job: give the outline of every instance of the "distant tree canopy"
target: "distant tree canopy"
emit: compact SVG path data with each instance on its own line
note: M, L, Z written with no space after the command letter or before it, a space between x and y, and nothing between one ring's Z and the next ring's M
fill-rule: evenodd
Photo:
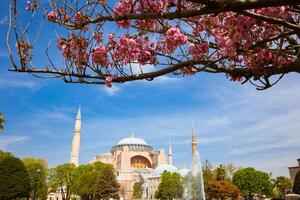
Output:
M81 166L75 168L72 173L74 182L72 189L71 189L73 193L81 197L81 199L86 200L94 199L96 195L97 190L97 186L99 179L99 178L102 173L106 173L106 168L110 168L113 169L111 165L99 162L95 162L95 163L87 165L79 165ZM114 173L112 176L114 176L111 178L115 178L115 177Z
M25 166L32 164L34 164L39 163L46 171L48 168L48 164L46 160L38 158L28 157L24 157L23 159L22 157L22 162L23 162Z
M31 73L39 77L43 76L57 78L69 83L104 84L109 87L114 83L121 83L139 80L151 80L165 75L180 76L189 76L197 73L224 74L229 80L252 83L259 90L266 89L277 83L283 76L291 72L300 73L299 45L300 41L300 14L299 1L287 0L184 0L177 1L169 0L130 0L108 1L104 0L92 1L79 1L53 0L48 4L44 1L35 0L26 4L13 0L10 9L7 37L7 44L12 66L9 70L14 72ZM45 59L41 59L41 53L43 46L45 50ZM42 46L36 42L48 40L49 42ZM51 45L50 41L56 41L56 48ZM57 54L61 54L61 59L57 59ZM38 35L45 36L39 40ZM39 23L44 28L38 28Z
M133 189L133 198L137 199L141 199L143 191L142 190L142 184L144 183L140 182L136 182L135 184L134 182Z
M43 165L38 162L33 163L35 162L29 163L28 161L25 165L26 168L28 172L29 176L30 183L30 187L31 191L30 196L31 199L34 199L34 197L38 197L38 199L45 200L47 199L47 185L46 181L47 177L47 168ZM37 161L41 160L42 159L37 159Z
M242 195L247 199L253 199L253 195L257 194L258 195L262 195L269 194L270 192L271 186L271 182L270 177L267 173L259 171L257 171L253 168L249 167L248 168L244 168L239 170L234 173L232 180L234 184L238 187Z
M182 197L184 191L183 184L183 180L180 174L173 172L175 173L168 172L166 171L161 174L161 180L157 190L155 193L155 198L157 199L166 200L170 200L177 199Z
M112 166L108 166L103 168L99 176L96 184L95 193L95 197L98 199L108 200L111 199L119 199L119 192L120 186L116 179L116 178L113 167Z
M236 200L239 198L240 192L237 186L227 181L209 181L206 187L206 195L207 199L219 199L223 200L228 199L232 199Z
M285 189L288 187L292 186L292 182L289 178L281 176L280 177L276 177L273 181L273 190L277 190L275 191L278 192L279 197L283 199L285 198Z
M59 189L63 192L61 192L62 199L69 200L71 195L71 189L74 183L73 179L73 175L72 171L74 170L75 166L74 164L66 163L68 164L59 165L53 168L49 169L49 175L48 180L49 178L50 189L53 191L57 191L55 190Z
M14 157L12 153L10 152L5 152L0 150L0 161L5 158L10 157Z
M20 198L28 198L30 195L30 182L28 173L24 165L21 160L15 157L10 156L4 158L0 160L0 199L6 200L10 200Z
M300 171L298 171L298 173L296 175L293 185L293 192L297 194L300 194Z

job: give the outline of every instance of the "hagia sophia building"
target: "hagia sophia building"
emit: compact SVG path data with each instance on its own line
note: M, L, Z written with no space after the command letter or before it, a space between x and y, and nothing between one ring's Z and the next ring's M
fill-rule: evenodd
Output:
M143 190L142 199L154 199L154 195L160 182L160 176L164 171L177 172L184 177L191 171L199 170L197 169L191 169L191 170L184 168L179 170L178 168L173 165L172 158L172 147L170 142L169 142L167 155L163 149L155 149L143 139L139 138L132 134L132 136L121 139L116 145L112 147L111 151L106 153L101 154L92 159L89 163L93 163L98 161L110 164L114 167L120 187L120 193L121 199L127 200L132 199L134 182L142 182L142 188ZM72 144L71 157L71 163L74 163L77 167L79 164L79 150L80 144L81 122L81 112L79 108L75 122L75 126ZM197 147L196 135L193 127L192 136L192 150L191 150L194 159ZM194 168L198 165L196 160L193 159L192 168Z

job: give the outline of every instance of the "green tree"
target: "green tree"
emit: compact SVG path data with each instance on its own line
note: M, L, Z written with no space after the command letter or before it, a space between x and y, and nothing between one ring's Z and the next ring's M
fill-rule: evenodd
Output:
M71 187L72 189L74 182L74 178L73 180L74 173L72 173L76 165L69 163L61 165L60 165L56 167L49 170L49 180L51 191L55 191L58 189L62 190L61 191L62 199L67 200L69 200L71 196Z
M135 184L134 182L133 189L133 198L138 199L140 199L142 196L142 184L144 183L140 182L136 182Z
M215 180L219 181L223 181L225 180L227 176L227 172L225 166L221 165L219 165L215 170Z
M5 152L0 150L0 161L5 158L10 157L14 157L12 153L10 152Z
M297 194L300 194L300 171L298 171L298 173L296 175L293 185L293 192Z
M96 184L96 192L95 197L98 199L109 200L110 198L115 199L119 199L119 190L120 186L117 181L116 178L113 167L111 166L107 166L102 169Z
M212 169L212 165L210 164L208 160L205 160L204 164L203 162L202 170L204 182L204 184L214 179L214 174Z
M5 119L3 113L0 112L0 132L2 132L4 128Z
M273 189L274 189L279 192L279 197L284 199L285 197L285 189L290 186L292 185L292 183L290 179L286 177L280 176L281 177L276 177L276 178L273 182Z
M28 198L30 194L30 185L29 176L27 171L24 165L21 160L15 157L5 157L7 158L3 158L0 162L0 199L3 200L10 200L18 198Z
M238 199L240 194L240 192L238 188L233 184L227 181L209 181L206 188L206 195L207 199L220 199L222 200L230 198L231 199Z
M253 199L253 195L255 194L260 195L268 194L270 193L271 183L269 174L265 173L266 172L257 171L253 168L250 167L248 168L241 169L235 172L232 179L233 183L238 187L242 195L247 199Z
M75 184L75 188L74 186L76 192L75 193L80 196L82 200L90 200L94 199L95 195L95 188L100 172L94 171L90 171L82 174L78 179Z
M22 158L22 162L23 162L25 166L32 164L39 163L41 166L42 164L43 169L47 170L48 168L48 164L46 160L38 158L26 157L24 158Z
M158 189L155 193L155 198L165 200L170 200L180 198L182 197L184 189L183 186L183 180L179 173L171 173L166 171L161 174L161 181L158 187Z
M31 195L30 193L31 199L36 199L33 197L38 197L38 198L43 200L47 199L47 193L46 174L47 172L45 168L42 164L38 163L26 163L25 166L28 172L30 181Z

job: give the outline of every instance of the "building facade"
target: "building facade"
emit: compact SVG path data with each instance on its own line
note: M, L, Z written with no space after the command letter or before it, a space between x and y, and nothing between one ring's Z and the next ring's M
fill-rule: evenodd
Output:
M95 158L89 162L92 163L99 161L105 163L112 164L117 174L117 179L121 186L120 190L121 192L121 196L125 199L132 199L133 187L134 183L139 182L143 182L145 183L150 176L154 178L155 169L165 166L178 169L172 165L167 161L164 149L154 149L144 140L140 138L136 137L132 133L131 137L128 137L121 140L112 148L111 152L105 153L95 157Z
M300 171L300 157L298 160L297 158L298 166L290 167L288 168L289 170L291 180L294 181L295 178L297 173Z

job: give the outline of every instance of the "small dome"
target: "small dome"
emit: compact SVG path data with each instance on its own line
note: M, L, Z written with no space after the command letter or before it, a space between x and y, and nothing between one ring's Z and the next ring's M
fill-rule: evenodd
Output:
M177 172L178 170L175 166L168 164L163 164L161 165L160 165L156 168L154 169L153 174L154 175L160 176L164 171L167 171L173 173L173 172Z
M131 137L123 138L123 139L119 141L117 145L144 145L149 146L149 144L144 140L140 138L136 137L132 134L132 136Z
M185 168L181 169L178 171L181 176L184 177L187 175L189 175L187 174L191 171L188 169Z

